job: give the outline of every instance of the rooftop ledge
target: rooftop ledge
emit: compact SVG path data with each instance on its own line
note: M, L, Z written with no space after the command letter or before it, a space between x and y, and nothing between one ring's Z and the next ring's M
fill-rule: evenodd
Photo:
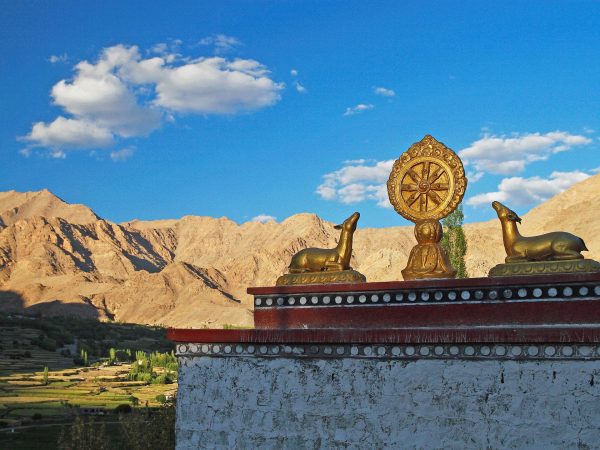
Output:
M600 272L571 274L461 279L450 279L342 284L263 287L248 288L248 292L254 295L254 310L255 330L170 329L168 333L169 339L181 343L363 344L488 343L600 343Z
M600 272L593 273L580 273L525 276L499 277L488 277L457 279L440 279L397 281L337 284L318 285L320 284L308 285L274 286L260 287L249 287L246 292L255 296L283 294L350 292L365 291L363 292L390 290L416 290L440 288L456 288L497 287L516 284L524 286L537 285L549 285L588 281L600 281Z

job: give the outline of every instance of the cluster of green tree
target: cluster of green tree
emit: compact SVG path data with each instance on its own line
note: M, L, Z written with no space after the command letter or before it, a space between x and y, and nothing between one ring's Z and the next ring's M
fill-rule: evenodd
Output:
M467 243L463 227L464 216L461 204L452 213L442 220L443 231L443 235L441 243L442 247L446 250L452 265L457 271L456 278L468 278L465 259L467 248Z
M169 371L177 372L178 368L177 358L174 351L162 353L157 351L150 354L150 359L153 366L158 367L162 367Z
M120 362L130 362L136 359L131 349L127 348L123 349L118 349L111 347L108 352L108 363L112 364Z
M119 422L114 430L109 430L107 424L78 415L72 425L63 427L58 439L57 448L61 450L111 450L115 449L140 450L160 449L167 450L175 448L175 409L172 404L158 409L130 410L119 411L128 414L119 414Z
M177 369L176 357L173 352L169 353L163 353L155 352L149 356L143 351L137 351L135 355L135 360L131 365L128 377L129 381L141 381L154 384L171 384L176 377ZM156 367L162 367L164 370L159 373L153 370Z
M75 356L73 359L75 364L83 366L87 366L89 362L88 354L87 350L83 349L80 349L80 351L79 356Z

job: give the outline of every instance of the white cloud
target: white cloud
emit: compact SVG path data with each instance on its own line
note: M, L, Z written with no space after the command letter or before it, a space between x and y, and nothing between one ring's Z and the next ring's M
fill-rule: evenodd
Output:
M468 171L466 175L468 182L473 183L479 181L484 175L484 173L482 172L472 172Z
M294 80L293 84L296 90L300 93L305 93L308 91L307 90L299 81L295 80ZM290 74L294 77L297 77L298 75L298 71L297 69L294 69L290 70Z
M131 158L135 152L134 148L130 147L126 147L119 150L113 151L110 153L110 157L112 161L116 162L120 162L125 161Z
M552 154L569 150L574 147L588 144L593 141L587 137L557 130L546 134L532 133L510 137L487 134L482 138L474 142L468 147L459 152L459 156L464 159L467 164L472 164L477 171L487 172L499 174L509 174L523 171L528 163L540 160L545 160Z
M364 160L349 161L349 164L336 171L324 175L322 184L317 187L316 192L322 199L333 201L338 201L345 204L350 204L360 202L366 200L372 200L376 201L378 206L383 207L390 207L387 191L386 183L392 168L394 160L374 162L372 165L366 165Z
M175 113L210 114L231 114L263 108L277 102L284 84L272 80L266 67L257 61L250 59L230 59L215 57L191 59L175 53L182 41L173 41L168 44L158 43L149 51L155 55L143 59L137 46L117 45L104 49L96 62L81 61L74 66L75 74L73 78L61 80L52 87L51 94L54 102L72 117L66 118L61 116L49 123L38 122L34 124L30 133L22 139L30 143L30 147L44 147L61 151L77 148L109 147L115 140L147 135L166 121L173 121ZM232 40L225 36L218 35L214 39L215 45L234 44Z
M383 87L375 87L374 89L374 93L381 96L388 97L393 97L396 95L394 90L385 88Z
M92 122L79 119L71 119L60 116L50 123L38 122L34 124L30 133L21 140L31 142L31 147L43 146L54 150L55 152L61 149L90 148L106 147L113 144L113 137L110 131Z
M369 110L374 108L374 104L359 104L353 107L348 107L345 111L343 115L346 116L358 114L364 111Z
M317 187L316 193L322 198L326 200L336 200L338 196L336 188L325 183L323 183Z
M270 106L280 99L279 91L285 86L281 83L276 83L267 76L268 72L263 65L253 60L239 60L229 61L219 57L213 57L194 61L179 67L160 67L155 64L148 64L149 68L144 68L144 81L156 83L156 94L155 105L177 112L189 112L205 114L230 114Z
M307 89L297 81L296 82L295 80L294 85L296 89L299 93L306 93L307 91Z
M263 214L259 214L251 219L252 222L256 222L265 223L272 221L276 221L277 220L276 217L269 215Z
M223 34L218 34L203 38L199 43L202 45L214 45L215 53L220 54L228 52L233 50L237 47L242 45L242 42L237 39L237 38Z
M167 53L169 48L167 43L157 43L149 50L152 52L161 55Z
M61 55L51 55L48 59L49 62L53 64L55 64L61 62L63 63L68 61L68 55L65 53Z
M344 165L363 165L368 162L376 163L375 162L377 161L368 159L360 158L362 159L346 160L345 160L341 163Z
M66 157L66 153L60 150L52 150L50 153L50 157L56 159L65 159Z
M184 59L180 53L179 54L179 49L183 41L177 39L173 39L166 43L164 42L155 44L151 49L147 50L147 53L153 53L159 55L163 57L167 63L171 63L175 61L180 59Z
M126 48L122 46L116 46L105 50L97 64L91 64L86 61L81 62L75 66L76 74L73 80L62 80L55 84L51 92L55 104L61 106L68 112L74 116L84 118L122 137L128 137L145 135L160 125L161 112L147 105L140 105L134 93L129 87L126 79L113 71L121 66L129 63L139 55L136 47Z
M532 206L541 203L562 192L574 184L583 181L591 176L581 171L563 172L556 171L551 173L550 178L543 178L536 176L528 178L516 177L504 178L498 186L498 191L480 194L472 197L467 200L467 205L474 206L488 205L493 201L507 202L509 205L522 206Z

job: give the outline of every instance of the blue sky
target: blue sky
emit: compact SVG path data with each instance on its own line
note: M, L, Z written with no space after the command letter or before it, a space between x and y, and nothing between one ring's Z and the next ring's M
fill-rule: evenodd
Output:
M428 133L461 154L470 177L464 210L469 221L485 220L495 216L489 204L495 198L522 212L592 174L600 167L600 63L599 2L302 2L298 1L160 2L7 2L0 12L0 146L0 190L32 191L47 188L69 202L86 204L108 220L179 218L184 215L226 216L240 223L266 215L281 220L298 212L312 212L337 223L356 210L361 211L361 226L377 227L408 224L390 208L383 188L393 160Z

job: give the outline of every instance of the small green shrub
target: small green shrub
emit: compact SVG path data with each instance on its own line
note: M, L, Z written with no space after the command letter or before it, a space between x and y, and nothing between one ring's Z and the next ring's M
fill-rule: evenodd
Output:
M151 381L152 384L171 384L173 381L169 375L165 374L161 374L153 378Z

